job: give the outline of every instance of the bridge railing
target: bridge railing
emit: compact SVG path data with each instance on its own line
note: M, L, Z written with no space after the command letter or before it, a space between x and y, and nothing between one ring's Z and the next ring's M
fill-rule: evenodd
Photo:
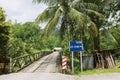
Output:
M11 57L10 62L10 72L17 72L29 65L35 61L46 55L50 54L52 51L43 51L36 53L27 55L25 56L14 58L12 59Z
M8 72L8 70L7 66L8 66L10 61L9 58L6 57L0 54L0 74L4 74Z

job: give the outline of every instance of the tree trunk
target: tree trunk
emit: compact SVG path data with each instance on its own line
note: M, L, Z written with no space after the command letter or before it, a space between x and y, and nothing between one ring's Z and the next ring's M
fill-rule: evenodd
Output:
M66 14L66 24L68 37L68 45L69 47L70 37L70 29L68 20L68 16Z
M100 34L99 36L100 32L98 27L97 29L97 33L98 32L96 36L93 37L94 43L93 47L95 51L96 50L100 50Z

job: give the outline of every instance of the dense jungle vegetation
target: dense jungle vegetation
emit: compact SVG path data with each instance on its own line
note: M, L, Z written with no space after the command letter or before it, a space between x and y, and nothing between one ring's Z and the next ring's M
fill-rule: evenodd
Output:
M90 0L92 1L84 0L75 0L77 1L71 0L62 0L58 1L56 0L52 0L48 3L47 4L48 0L33 0L34 2L39 3L44 3L48 5L48 8L43 11L36 19L35 22L31 22L17 23L17 21L13 24L10 20L6 21L5 17L5 12L1 7L0 10L0 54L11 57L17 57L36 52L42 50L51 50L55 47L61 47L63 48L63 52L67 55L69 55L69 51L68 42L71 40L82 40L84 44L84 53L89 53L94 50L114 49L112 48L118 49L120 46L120 11L119 9L120 5L120 1L118 0L106 0L108 1L100 0ZM48 23L43 30L38 24L42 22L48 22Z

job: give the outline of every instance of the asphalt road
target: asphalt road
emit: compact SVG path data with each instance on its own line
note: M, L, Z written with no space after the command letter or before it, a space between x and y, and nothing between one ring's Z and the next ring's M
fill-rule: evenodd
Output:
M14 73L12 74L0 76L0 80L120 80L120 73L109 73L103 74L89 75L79 76L81 77L76 76L68 75L57 73Z
M0 80L81 80L77 78L79 77L74 76L61 74L59 73L14 73L12 74L0 76Z
M51 54L46 56L35 62L29 66L17 73L14 73L6 75L2 75L0 76L0 80L120 80L120 73L109 73L103 74L87 75L79 76L67 75L59 73L58 72L58 68L56 64L56 62L58 54L59 53L55 52Z

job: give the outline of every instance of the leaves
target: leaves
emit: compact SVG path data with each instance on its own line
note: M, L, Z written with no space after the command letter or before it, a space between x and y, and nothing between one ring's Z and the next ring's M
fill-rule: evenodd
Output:
M105 16L102 14L96 11L88 9L86 9L86 10L88 14L93 14L91 15L97 16L103 20L105 20Z
M59 1L60 3L64 0L33 0L33 2L38 3L42 3L46 4L50 6L58 5Z
M43 34L46 35L48 35L51 31L58 23L61 12L60 13L60 9L59 7L56 11L54 16L53 19L50 20L46 26Z
M57 9L59 8L57 7L49 7L46 9L39 15L38 16L35 21L38 25L38 23L46 22L50 20L52 19L50 18L53 18Z
M70 12L68 14L70 19L74 21L75 21L75 22L79 27L85 25L86 24L85 15L84 15L76 10L72 8L70 8Z
M83 2L81 0L78 0L74 1L71 5L72 7L80 11L84 11L84 9L88 9L98 11L98 5L97 5L93 3L89 3Z
M2 9L1 7L0 10L0 54L4 55L5 57L8 53L8 44L9 40L10 30L11 23L9 21L5 21L5 15L3 10Z
M49 35L53 28L54 29L59 23L60 29L60 35L63 41L64 36L67 32L67 31L69 32L68 28L69 29L70 27L70 32L73 32L70 35L71 35L71 39L75 40L74 39L74 38L79 40L80 37L83 37L85 41L91 39L91 43L92 43L96 41L96 43L90 45L94 45L95 48L96 44L98 49L99 47L99 33L101 28L105 23L106 16L108 17L109 16L107 13L107 7L109 12L111 8L108 6L117 0L33 0L39 3L44 3L48 5L48 12L47 9L39 16L38 15L37 21L40 22L48 21L48 24L47 24L43 34L45 35ZM56 7L56 9L51 8L53 7ZM51 16L48 14L45 13L50 13L51 15ZM50 10L54 12L49 12ZM105 14L107 15L103 15ZM67 34L69 35L69 33ZM58 10L60 11L57 11Z

